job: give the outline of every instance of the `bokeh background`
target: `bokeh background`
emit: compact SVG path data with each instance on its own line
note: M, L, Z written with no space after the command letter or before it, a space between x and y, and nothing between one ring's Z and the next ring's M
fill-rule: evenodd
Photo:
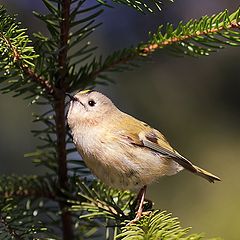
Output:
M116 82L108 87L99 87L97 88L112 98L119 108L147 122L164 133L173 146L181 153L198 165L220 176L223 181L215 184L211 184L187 172L183 172L173 177L164 177L148 188L148 198L153 200L157 208L168 210L180 218L183 227L193 226L192 232L205 232L208 237L219 236L225 239L240 240L240 163L239 159L240 153L240 81L239 76L240 48L229 47L207 57L198 58L184 57L176 58L162 53L158 53L151 57L150 61L129 72L111 74ZM98 53L105 56L115 50L136 44L147 39L148 32L156 30L157 26L162 23L171 22L175 24L181 20L186 21L191 18L198 18L203 15L209 15L225 9L232 11L240 6L238 1L218 0L206 1L188 0L176 0L175 3L166 3L162 5L164 11L153 14L142 15L127 7L115 5L115 9L107 9L99 19L104 23L91 38L93 45L99 46ZM33 151L37 142L33 137L30 130L36 127L32 122L32 111L38 111L35 106L30 106L27 101L7 95L0 95L0 110L1 114L0 127L0 174L22 174L39 173L39 169L34 167L31 160L23 157L24 153ZM32 11L47 11L40 0L4 0L0 0L0 4L4 5L11 13L18 13L18 19L29 29L29 33L39 31L46 32L44 25L33 17Z

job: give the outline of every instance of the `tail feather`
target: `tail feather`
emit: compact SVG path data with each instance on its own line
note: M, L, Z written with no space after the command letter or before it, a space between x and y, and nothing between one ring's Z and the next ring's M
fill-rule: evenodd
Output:
M185 158L181 156L173 159L176 162L186 169L195 174L204 178L209 181L209 182L214 183L214 181L221 181L221 179L215 175L203 169L192 164L190 161Z
M193 165L194 167L197 171L194 173L208 180L209 182L214 183L214 181L221 181L221 179L215 175L203 169L201 169L201 168L194 165Z

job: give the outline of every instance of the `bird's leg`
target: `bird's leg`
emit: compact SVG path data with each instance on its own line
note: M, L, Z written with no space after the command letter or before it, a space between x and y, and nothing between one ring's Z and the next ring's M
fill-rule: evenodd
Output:
M146 191L147 186L143 186L145 187L141 188L137 196L137 199L136 199L139 204L138 209L136 215L134 219L130 221L129 225L136 222L141 218L143 211L143 206L145 197Z
M140 200L138 209L135 217L136 221L138 221L142 215L143 210L143 206L146 192L146 188L148 187L145 186L140 190L139 195L140 196L138 196Z

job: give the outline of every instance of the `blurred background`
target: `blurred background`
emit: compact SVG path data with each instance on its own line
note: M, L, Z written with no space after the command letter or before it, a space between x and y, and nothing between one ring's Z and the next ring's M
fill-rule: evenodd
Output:
M147 122L164 133L172 145L183 155L191 160L196 164L214 173L222 178L222 183L211 184L185 171L173 177L164 177L149 187L147 197L155 202L155 207L172 212L174 216L178 216L183 227L193 226L192 232L205 232L208 237L219 236L225 239L236 240L240 238L240 184L240 163L239 159L240 153L240 83L239 76L240 48L229 47L208 57L196 58L187 57L175 58L162 53L155 54L149 61L132 71L112 75L116 83L106 87L98 87L98 89L111 97L118 107L136 117ZM162 7L164 11L153 14L142 15L127 7L115 5L115 9L107 9L99 19L104 23L91 38L92 44L99 46L98 53L105 56L115 50L131 46L146 40L149 31L155 31L159 24L170 22L176 24L181 20L186 21L191 18L198 18L205 14L210 15L226 9L232 11L239 7L238 1L218 0L206 1L188 0L176 0L174 4L164 1ZM29 106L28 102L8 95L1 95L0 108L1 116L0 133L0 174L25 174L38 173L39 169L35 168L30 159L24 158L23 154L34 150L37 143L30 131L36 127L32 122L31 112L38 111L35 106ZM29 33L40 31L47 33L43 24L33 17L32 10L46 12L41 0L21 0L0 0L10 13L18 13L18 19L29 29Z

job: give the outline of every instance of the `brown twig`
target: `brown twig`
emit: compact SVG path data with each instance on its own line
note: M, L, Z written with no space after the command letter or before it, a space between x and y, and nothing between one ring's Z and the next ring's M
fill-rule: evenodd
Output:
M53 85L47 80L41 76L37 75L32 69L25 65L21 66L21 67L24 73L39 85L49 94L54 96L56 94L56 90L54 85Z
M59 70L58 75L58 82L57 84L59 89L57 92L55 100L55 114L56 112L55 120L56 124L57 144L58 170L58 179L60 188L65 189L67 188L68 181L67 170L67 163L66 140L65 112L65 89L67 74L67 60L68 44L70 24L70 0L61 0L61 11L62 11L60 23L60 37L58 61ZM72 227L72 220L71 215L66 209L66 205L62 202L58 202L61 210L61 215L63 231L63 240L74 239L74 235Z
M212 34L216 33L225 29L229 29L236 28L240 29L240 22L232 21L229 25L216 28L214 28L202 31L198 31L195 33L191 35L187 35L179 37L173 37L165 40L159 43L152 43L146 44L144 48L140 47L135 48L133 52L127 56L126 56L115 61L108 65L104 65L97 68L92 72L91 72L87 78L91 79L95 79L100 74L105 71L111 70L112 69L116 66L120 64L125 64L134 59L140 56L145 56L150 54L154 52L155 50L160 49L166 46L167 46L183 41L199 36L207 35L208 34Z
M55 94L55 86L52 84L46 79L41 76L40 76L32 69L27 65L23 63L21 55L15 46L12 45L11 41L7 38L1 33L0 34L1 38L4 39L4 40L8 46L12 51L13 57L13 61L18 64L19 68L24 72L24 74L30 78L44 89L48 94L53 95Z
M55 100L55 112L56 114L55 119L56 125L57 143L57 147L58 169L58 177L59 185L61 189L66 189L68 181L66 155L67 157L66 148L66 139L65 141L66 136L65 115L65 101L64 92L59 91L59 98ZM63 239L65 240L69 239L73 239L72 222L70 213L65 209L66 205L62 202L58 202L62 213L61 215L63 227Z
M62 3L62 11L60 23L60 39L59 48L60 50L58 55L59 75L59 86L64 88L65 83L66 85L67 71L67 67L68 63L67 63L68 43L69 38L70 22L70 5L71 1L69 0L63 0Z
M207 29L209 30L197 31L196 33L179 37L173 37L166 40L160 43L159 43L150 44L141 50L143 51L139 53L141 54L147 54L152 52L155 51L155 50L163 47L169 45L183 41L200 36L206 35L209 34L213 34L225 30L223 29L240 28L240 22L238 23L235 21L234 21L232 22L226 26L222 26L217 28Z

